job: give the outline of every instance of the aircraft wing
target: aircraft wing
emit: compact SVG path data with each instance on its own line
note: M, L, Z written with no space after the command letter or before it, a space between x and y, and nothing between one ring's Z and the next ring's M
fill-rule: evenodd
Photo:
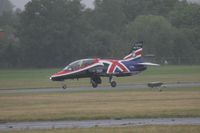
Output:
M147 62L143 62L141 63L137 63L137 65L152 66L160 66L160 64L158 64Z

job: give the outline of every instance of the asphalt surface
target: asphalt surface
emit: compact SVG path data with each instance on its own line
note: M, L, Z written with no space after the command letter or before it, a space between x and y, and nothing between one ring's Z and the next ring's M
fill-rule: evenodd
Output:
M113 127L132 126L152 125L200 125L200 118L158 118L152 119L154 118L150 118L148 119L131 119L111 120L95 120L75 121L46 121L40 122L42 121L36 122L26 122L10 123L6 123L0 124L0 131L17 130L22 130L41 129L46 129L65 128L82 128L101 127Z
M7 93L37 93L60 92L71 92L86 91L103 90L130 90L145 89L150 88L146 85L148 84L125 84L123 85L118 85L117 87L113 88L109 86L100 86L96 88L93 88L89 86L81 87L74 87L72 88L70 87L64 90L65 89L59 88L38 88L20 89L0 89L0 94ZM182 82L184 83L164 83L161 87L155 88L153 89L164 89L162 90L173 88L182 89L186 88L190 89L192 87L200 87L200 82L188 83Z

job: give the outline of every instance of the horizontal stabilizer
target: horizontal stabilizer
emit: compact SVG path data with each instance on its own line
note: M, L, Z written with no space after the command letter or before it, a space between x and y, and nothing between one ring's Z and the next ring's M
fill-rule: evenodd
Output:
M141 63L137 63L137 65L141 65L150 66L161 66L158 64L147 62L143 62Z

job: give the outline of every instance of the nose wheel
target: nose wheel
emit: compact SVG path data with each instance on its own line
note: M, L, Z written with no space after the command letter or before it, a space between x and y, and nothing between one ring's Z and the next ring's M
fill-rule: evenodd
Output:
M62 85L62 88L65 89L67 88L67 85Z
M61 83L62 89L66 89L67 87L67 86L63 80Z

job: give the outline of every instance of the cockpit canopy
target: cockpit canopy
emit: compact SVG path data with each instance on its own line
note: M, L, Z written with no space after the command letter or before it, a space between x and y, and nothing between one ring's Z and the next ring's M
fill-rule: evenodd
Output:
M92 65L95 61L95 59L81 59L83 60L78 60L71 63L64 68L64 70L71 70L69 71L73 70L76 70L87 66Z

